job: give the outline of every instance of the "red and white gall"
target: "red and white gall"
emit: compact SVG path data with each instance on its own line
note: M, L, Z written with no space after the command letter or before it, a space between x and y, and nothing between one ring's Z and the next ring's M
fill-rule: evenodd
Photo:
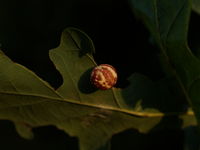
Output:
M117 80L117 74L116 70L113 66L106 64L102 64L98 66L93 69L91 75L91 81L94 86L102 90L106 90L111 88L116 84Z

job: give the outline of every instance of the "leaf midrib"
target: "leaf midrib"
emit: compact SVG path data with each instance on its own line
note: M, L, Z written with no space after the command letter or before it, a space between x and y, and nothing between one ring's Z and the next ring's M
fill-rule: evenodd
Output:
M174 66L170 63L169 59L170 61L170 59L166 52L165 46L164 46L162 41L159 22L158 15L157 4L157 0L154 0L154 9L156 26L159 34L157 35L160 37L158 37L160 41L160 45L159 43L161 51L163 54L166 60L166 62L168 62L170 69L171 67L171 72L175 77L177 80L179 84L181 89L182 89L183 95L184 93L186 100L187 98L188 103L192 105L191 102L191 100L188 94L187 93L185 88L177 72L173 67ZM179 17L178 16L178 15L184 6L186 1L185 1L183 5L183 7L182 5L180 9L179 9L175 18ZM166 39L169 35L169 33L172 27L173 27L174 21L170 26L169 30L167 34L167 35Z
M11 108L16 107L27 106L39 104L45 102L47 102L51 100L55 100L56 101L70 103L76 105L88 107L92 108L103 109L107 110L112 111L123 113L137 117L160 117L169 116L186 115L192 116L194 115L193 111L189 111L184 113L182 112L170 112L166 113L158 112L139 112L131 110L124 109L116 107L102 105L98 105L89 103L81 103L81 102L70 99L58 98L54 97L50 97L46 95L35 95L27 93L22 93L8 92L4 92L0 91L0 94L12 95L25 96L30 97L30 96L42 98L46 99L50 99L44 101L28 104L13 106L11 106ZM4 108L6 108L5 106ZM8 106L7 108L9 108Z

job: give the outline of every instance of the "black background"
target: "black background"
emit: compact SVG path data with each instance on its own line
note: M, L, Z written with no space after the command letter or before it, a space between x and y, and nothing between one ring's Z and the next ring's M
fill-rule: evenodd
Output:
M96 53L94 56L98 64L105 63L113 65L117 70L119 74L119 78L118 87L124 87L128 85L127 77L135 72L139 72L145 74L153 80L159 80L163 75L157 56L159 50L151 43L153 43L148 32L142 23L133 14L126 0L74 0L28 0L0 0L0 36L1 50L13 60L27 67L32 70L42 78L47 81L55 88L59 87L62 83L62 79L60 75L55 69L48 56L48 50L58 46L62 30L67 27L75 27L80 29L87 33L93 40L96 48ZM1 149L35 149L42 150L46 149L51 150L63 149L78 150L78 142L76 138L69 137L68 135L54 127L42 127L34 129L35 137L32 141L25 140L18 136L12 123L8 121L0 121L0 143ZM144 150L148 149L177 150L182 150L184 145L184 131L177 129L168 129L159 131L153 131L148 134L141 134L134 130L129 130L114 136L112 140L112 150ZM199 24L193 21L200 18L193 12L191 21L189 39L194 39L199 35L193 36L193 33ZM190 40L189 44L193 45L194 40Z

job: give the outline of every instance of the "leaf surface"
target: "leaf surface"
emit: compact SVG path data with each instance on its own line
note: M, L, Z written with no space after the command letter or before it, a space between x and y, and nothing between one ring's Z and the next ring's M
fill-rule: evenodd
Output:
M171 84L174 79L164 79L154 83L146 77L140 74L134 74L129 78L130 84L126 89L113 88L105 91L95 89L90 82L90 75L91 69L97 65L92 56L94 52L94 46L91 40L86 34L79 30L74 28L69 28L63 31L60 46L50 51L50 57L56 67L60 72L63 78L63 83L59 89L55 90L47 83L41 79L34 73L22 66L13 62L6 56L0 52L0 119L12 120L16 125L16 129L24 138L32 138L31 128L40 126L53 125L69 134L69 135L78 137L80 145L80 150L87 150L110 149L108 142L112 135L131 128L137 129L141 132L147 132L157 126L164 116L177 116L184 122L178 127L182 127L196 123L193 112L185 110L186 103L178 103L182 99L170 90Z

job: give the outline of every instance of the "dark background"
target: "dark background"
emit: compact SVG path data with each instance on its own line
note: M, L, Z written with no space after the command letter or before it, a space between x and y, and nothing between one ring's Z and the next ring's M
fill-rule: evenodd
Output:
M163 73L157 57L158 51L144 25L133 14L126 0L62 0L20 0L0 0L0 36L1 50L13 60L27 67L32 70L42 78L47 81L55 88L59 87L62 83L62 79L59 73L55 69L48 56L48 51L54 47L58 46L62 30L67 27L75 27L80 29L87 33L93 40L96 48L96 53L94 56L98 64L105 63L113 65L118 70L119 78L118 87L124 87L128 85L127 77L136 71L146 75L156 81L162 77ZM46 149L51 150L63 149L78 150L78 142L76 138L69 137L68 135L54 127L43 127L34 129L35 137L32 141L25 140L18 136L12 123L8 121L0 121L0 141L1 149L19 149L23 150L28 149L35 149L42 150ZM184 132L179 129L168 129L159 131L153 131L148 134L141 134L134 130L129 130L114 136L112 140L112 150L144 150L148 149L169 150L183 150L184 144ZM198 35L193 36L194 29L198 27L198 23L192 20L200 19L197 14L192 13L192 17L189 35L190 39L195 39ZM189 44L193 45L195 40L190 40Z

